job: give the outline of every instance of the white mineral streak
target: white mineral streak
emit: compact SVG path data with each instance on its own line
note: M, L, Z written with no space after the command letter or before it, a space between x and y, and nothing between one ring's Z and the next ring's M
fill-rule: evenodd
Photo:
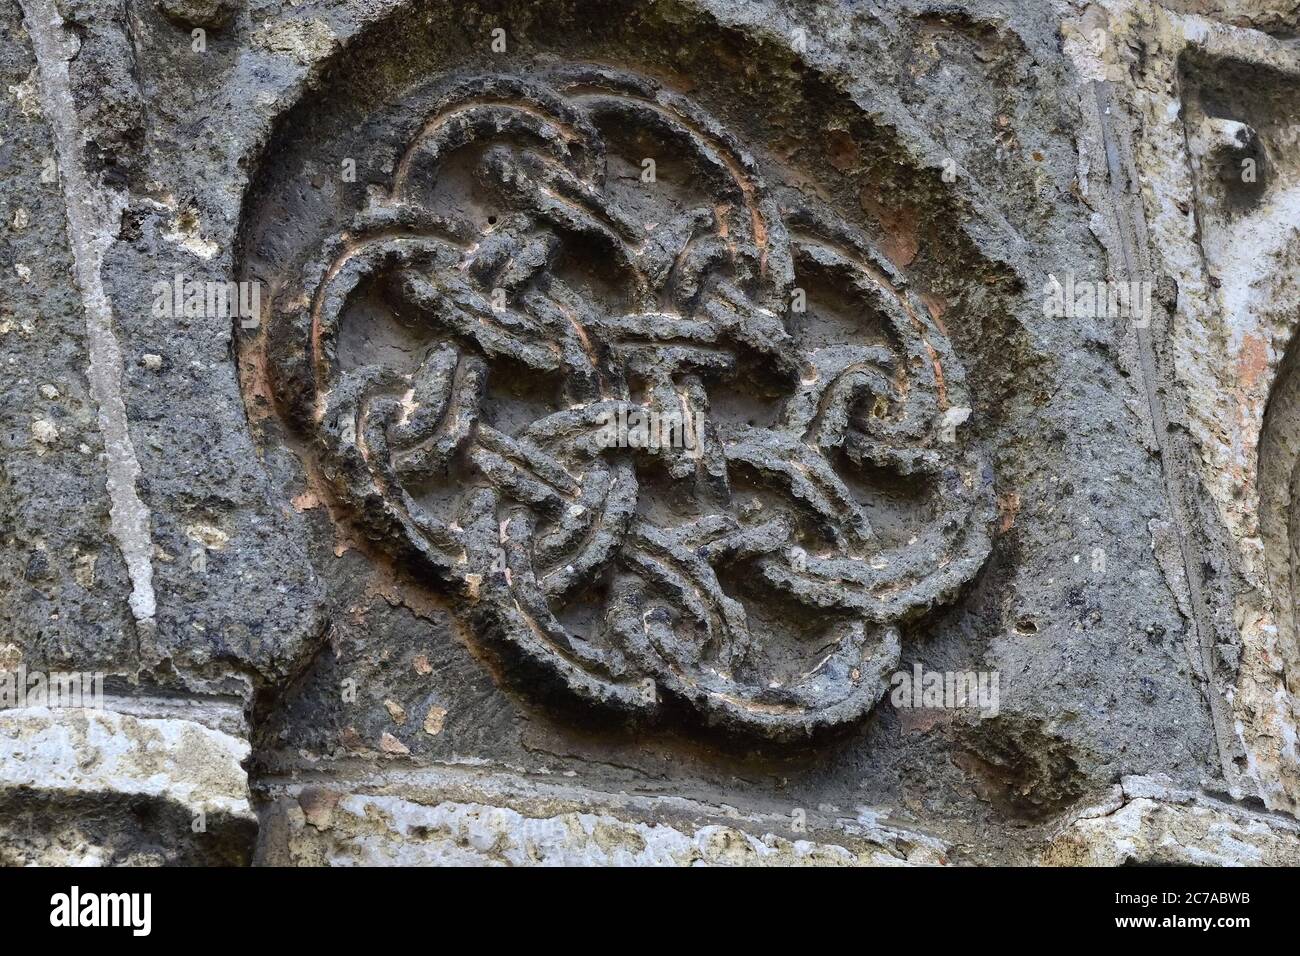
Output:
M24 16L39 66L41 104L54 138L63 178L71 250L86 321L89 356L88 380L98 408L98 420L104 438L111 527L131 579L130 609L138 623L152 622L156 606L152 577L152 552L149 514L135 487L140 468L129 433L122 391L122 353L114 333L112 309L102 283L102 268L105 255L112 243L127 199L122 194L92 183L82 160L82 138L71 92L68 63L78 50L77 40L68 33L52 0L22 0Z

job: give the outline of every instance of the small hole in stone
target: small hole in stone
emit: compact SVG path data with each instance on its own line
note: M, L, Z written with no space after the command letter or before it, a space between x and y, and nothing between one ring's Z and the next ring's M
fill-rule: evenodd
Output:
M1018 634L1036 634L1038 631L1038 625L1031 619L1023 618L1015 623L1014 628Z

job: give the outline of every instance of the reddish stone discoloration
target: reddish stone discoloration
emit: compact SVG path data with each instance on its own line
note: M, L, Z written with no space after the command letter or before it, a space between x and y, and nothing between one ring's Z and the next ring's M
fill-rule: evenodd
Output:
M948 308L949 304L945 298L936 294L923 292L918 292L919 297L927 309L936 325L945 336L949 335L948 329L942 319Z
M826 152L827 160L833 167L841 172L849 172L858 165L860 156L858 148L850 134L843 130L829 130L827 139Z
M900 721L900 729L903 734L922 734L927 733L939 726L949 725L953 722L956 712L940 708L901 708L898 710Z
M862 208L880 224L882 230L881 241L881 250L892 263L899 268L907 268L915 259L919 250L919 217L915 208L908 206L891 208L884 205L864 189L859 198Z
M1232 390L1236 408L1232 446L1236 458L1228 468L1236 482L1243 487L1254 487L1255 468L1247 469L1245 459L1248 448L1253 448L1256 443L1259 424L1262 420L1262 408L1267 396L1271 365L1269 344L1261 336L1247 332L1243 337L1238 351L1235 373L1236 381Z
M321 500L313 490L308 489L293 498L291 503L295 511L299 513L322 506Z
M263 420L271 414L274 409L274 399L267 366L265 346L265 327L259 333L255 344L242 350L239 357L238 371L245 399L245 407L250 423L255 424Z
M1005 533L1011 530L1015 523L1016 518L1021 508L1021 500L1019 495L1013 491L998 497L997 501L1000 518L999 525L999 533Z
M1238 355L1237 376L1239 385L1245 390L1255 389L1269 369L1269 346L1260 336L1247 333L1243 338Z

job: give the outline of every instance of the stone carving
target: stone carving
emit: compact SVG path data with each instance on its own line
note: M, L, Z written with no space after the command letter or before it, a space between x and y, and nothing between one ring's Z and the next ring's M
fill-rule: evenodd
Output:
M412 134L385 190L344 230L309 253L299 281L277 292L267 334L267 369L280 409L359 528L376 546L443 582L480 623L583 698L644 716L683 701L710 721L776 738L859 719L882 697L900 656L900 626L948 599L978 571L990 548L991 474L961 426L971 411L962 369L944 332L898 274L855 229L790 189L770 189L750 153L691 102L640 76L577 65L533 77L484 76L452 84ZM666 443L638 441L619 427L634 422L670 422Z

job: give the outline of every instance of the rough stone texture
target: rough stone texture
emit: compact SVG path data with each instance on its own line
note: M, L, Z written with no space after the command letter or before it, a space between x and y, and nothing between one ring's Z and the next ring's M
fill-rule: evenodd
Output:
M1129 84L1106 87L1130 112L1133 124L1135 177L1125 174L1136 247L1152 269L1171 278L1178 294L1159 348L1151 351L1148 374L1173 386L1163 414L1183 429L1163 428L1162 453L1182 465L1170 485L1196 646L1191 652L1206 683L1228 789L1236 796L1258 795L1271 807L1294 811L1300 788L1296 729L1297 647L1289 567L1294 429L1284 361L1294 324L1297 249L1294 144L1295 92L1300 62L1291 46L1268 43L1255 33L1143 6L1116 4L1086 29L1124 30L1164 54L1135 65L1130 48L1107 46L1108 74L1128 74ZM1239 173L1248 159L1256 164L1252 182Z
M106 489L105 443L89 378L87 326L76 287L54 140L43 112L36 60L16 5L8 4L1 10L0 138L5 176L0 202L0 258L4 294L0 302L0 358L4 371L0 434L4 450L0 462L0 636L0 642L14 649L8 667L95 669L131 668L135 651L130 612L120 599L130 586L123 555L110 536L110 499Z
M104 672L111 692L102 711L1 710L0 830L16 836L5 862L534 863L1283 863L1297 860L1299 637L1292 584L1299 424L1292 351L1297 253L1295 3L902 1L885 5L723 0L303 0L291 4L10 0L0 10L0 364L0 667ZM912 670L998 674L997 712L899 704L890 679ZM1149 282L1149 315L1050 314L1045 291L1073 280ZM700 431L693 448L612 448L599 434L601 412L679 413ZM158 305L176 281L260 283L258 314Z
M1300 859L1300 828L1293 819L1271 816L1188 792L1173 791L1160 781L1143 778L1128 778L1114 790L1110 803L1085 810L1051 841L1041 860L1049 865L1126 866L1196 865L1201 866L1295 866Z
M684 798L648 798L602 792L549 781L527 780L516 775L449 769L433 773L395 774L382 784L335 778L319 786L268 779L260 788L266 800L258 862L269 865L721 865L943 865L952 849L943 841L907 830L868 811L845 818L826 808L798 818L705 804ZM394 788L408 796L393 796Z
M249 806L247 778L241 764L249 756L245 736L210 727L191 719L140 717L111 710L20 708L0 712L0 789L3 793L0 860L6 865L49 864L246 863L257 822Z
M160 0L158 7L167 17L179 26L188 27L219 29L229 25L240 6L238 0Z
M1284 0L1172 0L1165 5L1169 10L1181 13L1189 13L1234 26L1253 28L1284 39L1293 39L1300 24L1300 3Z

